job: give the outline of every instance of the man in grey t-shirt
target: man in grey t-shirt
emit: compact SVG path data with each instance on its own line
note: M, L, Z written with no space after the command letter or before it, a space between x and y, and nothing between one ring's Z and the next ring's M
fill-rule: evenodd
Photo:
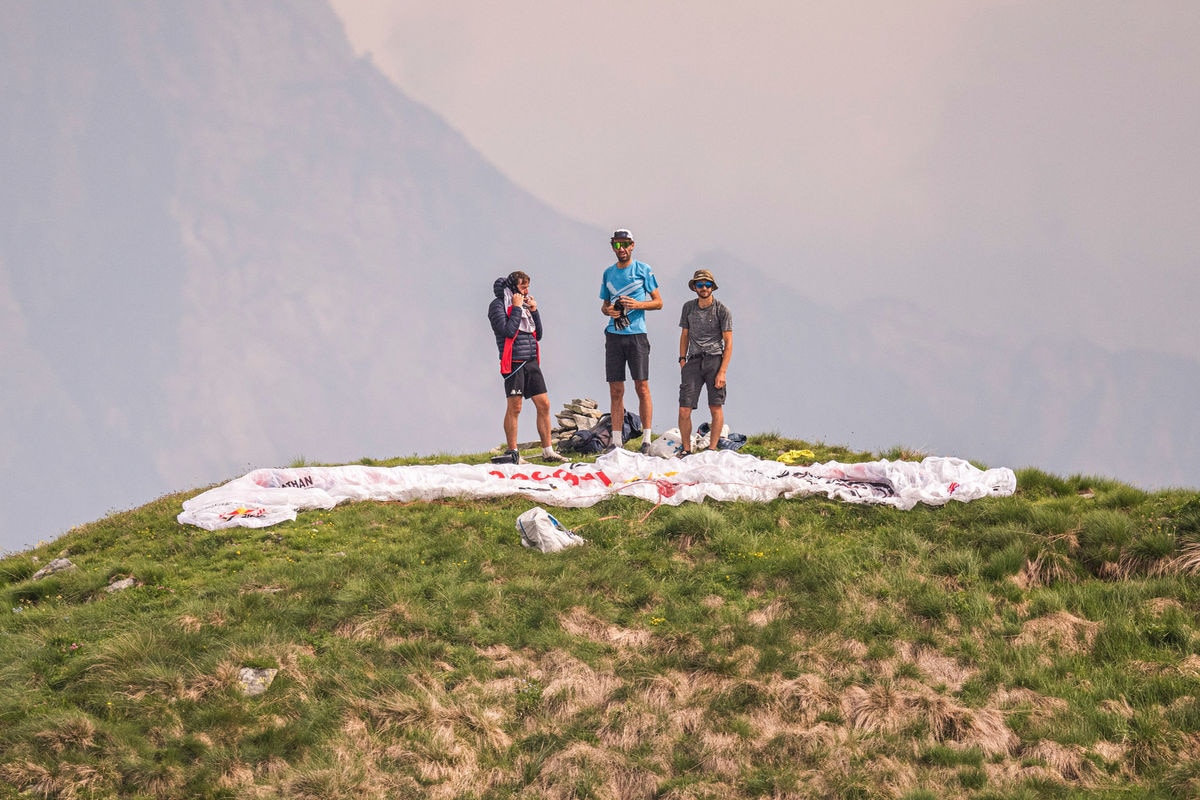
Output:
M691 413L698 405L701 386L706 387L711 419L709 450L716 450L724 423L723 407L726 396L726 374L732 352L732 313L712 295L718 287L711 272L702 269L696 271L687 286L698 296L684 304L680 320L679 362L681 367L678 423L684 455L690 455L692 426Z

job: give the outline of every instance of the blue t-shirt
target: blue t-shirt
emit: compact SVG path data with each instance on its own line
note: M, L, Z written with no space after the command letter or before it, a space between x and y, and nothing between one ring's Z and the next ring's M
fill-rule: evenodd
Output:
M650 300L654 290L658 289L658 283L651 267L643 262L633 260L628 267L622 268L616 263L608 267L603 274L599 297L603 300L611 302L620 296L625 295L639 301ZM618 334L647 334L645 323L645 311L641 309L631 309L626 313L631 324L623 330L616 330L614 318L610 318L605 331Z

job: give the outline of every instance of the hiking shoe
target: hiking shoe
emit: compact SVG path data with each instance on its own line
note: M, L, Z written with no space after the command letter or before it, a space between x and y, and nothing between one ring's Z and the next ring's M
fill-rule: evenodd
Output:
M648 442L644 442L641 446L639 452L644 455L649 455L651 451L650 449L650 445Z
M613 444L610 444L602 449L601 454L607 454L613 452L618 449L619 449L617 445Z
M681 459L693 455L692 451L686 450L682 450L676 453L675 457Z
M568 463L569 459L554 451L548 454L544 453L540 456L540 460L547 463Z
M527 464L528 462L520 456L519 450L508 450L503 455L497 456L491 458L491 463L496 464Z

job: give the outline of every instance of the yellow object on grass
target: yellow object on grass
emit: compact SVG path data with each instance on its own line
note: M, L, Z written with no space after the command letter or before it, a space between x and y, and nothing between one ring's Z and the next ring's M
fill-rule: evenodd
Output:
M801 460L806 460L810 461L815 459L815 454L810 450L805 449L801 450L790 450L778 456L777 461L787 464L793 464Z

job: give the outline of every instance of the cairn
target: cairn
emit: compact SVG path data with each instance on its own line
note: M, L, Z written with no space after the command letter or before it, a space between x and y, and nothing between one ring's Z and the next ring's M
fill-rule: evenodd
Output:
M606 413L599 410L598 402L590 398L576 398L564 403L562 411L555 415L559 424L551 430L551 444L557 451L561 444L568 440L579 430L587 430L593 428ZM518 443L518 450L526 450L540 448L540 441ZM491 451L496 454L503 453L507 446L503 443Z
M564 404L563 410L556 415L560 425L552 429L552 442L555 447L569 439L579 430L586 430L594 428L603 415L596 400L589 398L576 398Z

